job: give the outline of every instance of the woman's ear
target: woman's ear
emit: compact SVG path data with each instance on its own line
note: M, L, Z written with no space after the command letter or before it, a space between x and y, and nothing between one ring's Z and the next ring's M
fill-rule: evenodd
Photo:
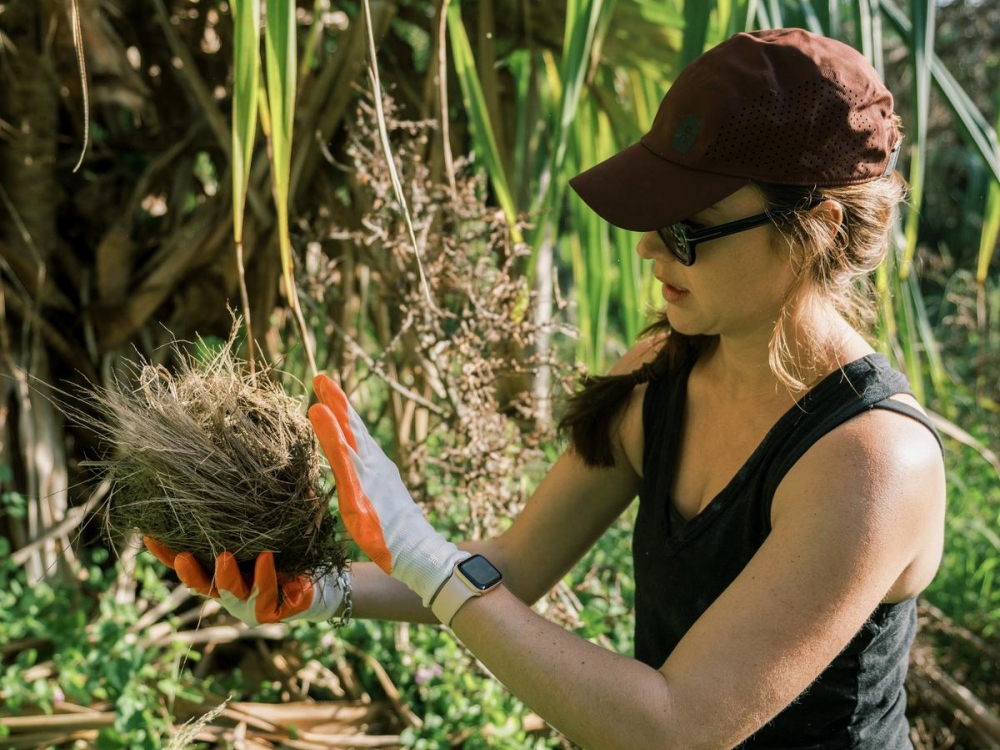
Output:
M827 198L823 200L809 211L821 219L829 229L828 238L829 245L834 245L843 225L844 219L844 212L842 204L835 200Z

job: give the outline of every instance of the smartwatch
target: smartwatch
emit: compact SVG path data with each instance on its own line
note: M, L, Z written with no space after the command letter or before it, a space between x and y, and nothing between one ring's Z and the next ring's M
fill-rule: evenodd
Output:
M432 613L444 624L449 627L457 611L470 599L481 596L499 585L502 581L502 573L482 555L476 554L463 560L456 565L452 574L437 593L431 604Z

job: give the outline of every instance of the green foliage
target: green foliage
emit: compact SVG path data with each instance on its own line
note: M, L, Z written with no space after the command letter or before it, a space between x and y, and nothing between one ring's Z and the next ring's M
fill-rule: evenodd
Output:
M404 702L422 721L422 727L406 729L402 735L406 746L420 750L428 750L451 746L456 737L464 737L463 748L511 748L538 749L556 746L556 741L548 735L539 737L525 731L523 724L530 711L498 682L483 671L450 632L436 626L410 626L405 650L400 648L394 624L356 623L338 635L386 667ZM382 692L372 672L361 665L359 673L370 693L378 695ZM315 640L315 633L308 633L309 640ZM315 658L326 657L321 651Z
M968 449L948 451L948 513L946 519L946 540L943 560L937 576L925 594L930 601L955 620L988 636L1000 635L1000 516L1000 478L990 465Z
M201 701L201 685L187 672L177 668L181 661L196 662L198 655L182 645L147 646L133 627L139 615L135 605L116 602L111 587L116 583L116 571L108 568L106 550L92 550L80 576L82 582L58 583L27 581L25 571L11 563L8 542L0 537L0 642L12 648L13 656L0 664L0 694L3 706L0 717L17 715L30 706L50 714L62 700L78 705L111 704L115 713L115 725L101 729L96 746L103 749L158 750L169 730L167 705L176 695ZM140 562L137 572L147 593L156 599L166 597L166 590L153 566ZM16 649L21 641L36 645Z
M182 645L148 645L134 628L140 612L135 605L116 603L113 590L119 572L102 549L93 550L81 576L84 585L29 584L23 570L10 563L9 544L0 538L0 643L12 644L37 638L40 645L20 650L0 668L0 733L3 715L17 715L28 706L50 712L63 700L84 706L110 704L116 715L114 725L101 730L96 746L102 750L160 750L170 736L173 699L180 697L196 703L216 700L213 696L231 694L247 700L281 702L283 688L277 683L248 684L239 669L198 680L192 672L200 654ZM353 664L365 690L376 699L385 696L376 675L356 654L363 653L379 662L399 689L404 702L424 723L402 733L406 747L430 750L450 746L456 738L463 738L463 748L537 750L560 746L556 735L548 729L529 731L524 725L531 712L483 669L448 630L435 626L409 626L409 637L401 642L395 624L357 621L340 631L327 624L297 624L289 634L302 658L329 663L332 654L349 647L345 655ZM567 581L584 603L578 635L595 640L604 636L625 653L630 649L633 581L628 541L629 525L625 520L606 535ZM145 606L153 606L168 595L161 565L140 554L135 572Z
M592 640L603 636L616 652L630 654L633 649L635 586L631 554L631 537L636 505L632 506L600 539L568 577L570 585L584 606L581 612L582 626L577 629L577 635Z
M570 2L562 25L562 53L535 40L505 40L495 66L478 67L463 15L471 19L473 4L452 0L448 13L451 64L460 89L470 141L463 145L489 174L494 196L513 227L519 213L535 209L536 239L556 245L555 258L566 265L582 337L578 358L597 371L635 338L656 293L648 266L637 262L634 234L607 227L564 190L567 178L637 140L682 61L740 29L783 24L803 25L851 41L878 65L882 52L881 24L925 62L914 104L924 120L931 84L936 87L965 145L956 159L969 162L970 184L978 171L989 192L968 186L960 245L978 248L976 271L988 318L983 325L949 337L945 319L972 314L947 302L970 271L926 226L910 218L908 248L929 244L951 274L934 293L919 285L907 265L882 269L884 340L931 402L987 445L997 445L996 417L982 395L998 392L982 364L986 353L1000 351L1000 292L988 277L1000 219L999 163L995 132L933 51L933 3L911 2L922 13L913 24L894 2L808 2L804 0L619 0L615 2ZM102 549L85 550L78 581L36 583L10 561L10 543L0 537L0 644L10 647L0 661L0 717L31 707L52 712L60 701L114 706L117 721L99 735L100 748L160 748L175 699L232 693L248 700L281 701L281 687L272 681L252 685L238 669L199 681L191 671L199 652L177 645L149 645L135 629L140 610L166 598L161 566L140 555L137 566L141 606L116 603L114 589L119 571ZM408 747L539 748L559 746L552 732L526 732L524 725L530 711L484 671L446 629L411 625L405 640L398 625L357 621L339 632L328 625L297 625L291 633L303 658L326 662L338 651L355 665L366 691L381 697L381 684L359 653L382 664L422 724L403 733ZM949 508L944 559L926 596L957 621L995 637L1000 612L1000 479L974 450L948 442ZM632 652L634 585L630 552L631 514L607 532L566 581L581 605L576 633L627 654ZM295 99L295 3L274 1L269 15L267 73L279 214L287 211L292 119ZM249 11L240 18L234 120L241 124L232 143L236 228L240 228L257 116L260 79L259 22ZM417 72L434 68L431 27L396 17L390 30L407 45ZM23 519L29 502L13 488L12 470L0 464L0 518ZM495 136L504 130L484 91L516 91L507 144ZM915 185L937 184L933 151L918 143L911 158ZM204 150L193 161L194 177L215 190L222 170ZM470 522L459 498L448 498L451 507L438 514L441 528L458 532ZM306 379L302 350L293 352L285 368ZM431 469L427 489L432 499L445 493L444 481ZM450 447L447 438L432 436L427 445L433 456ZM279 220L289 269L288 215ZM394 441L385 420L376 438L387 447ZM198 343L207 357L223 342L210 338ZM94 122L93 142L108 141L108 131ZM927 138L920 126L909 129L908 144ZM323 340L325 322L319 314L310 322ZM552 444L540 447L551 461L557 452ZM936 338L948 349L938 358ZM371 403L390 400L382 391ZM329 35L323 46L342 42ZM360 23L356 3L349 12Z
M0 518L6 515L16 519L24 519L27 512L27 500L21 493L6 487L13 487L13 473L10 467L4 464L0 464Z
M327 624L295 626L293 634L303 659L329 662L333 655L351 645L346 654L361 652L378 661L387 671L405 703L424 723L420 728L407 728L402 734L406 747L422 750L453 746L456 738L463 738L462 748L525 750L558 747L560 742L551 731L527 732L523 725L532 712L485 671L449 630L435 626L355 621L340 631ZM627 514L609 530L567 578L567 583L583 605L575 632L582 637L607 644L625 654L632 650L634 587L630 548L631 514ZM383 695L376 675L362 661L356 668L365 689L375 697ZM257 699L268 699L267 689L256 692ZM400 638L400 627L407 630L407 638Z

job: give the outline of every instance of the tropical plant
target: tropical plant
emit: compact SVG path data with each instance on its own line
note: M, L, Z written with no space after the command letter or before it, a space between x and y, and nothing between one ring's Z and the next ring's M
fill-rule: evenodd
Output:
M106 381L133 352L170 367L168 340L229 335L232 307L251 312L246 351L280 365L288 389L299 393L313 368L341 367L367 394L380 436L427 486L430 505L464 465L481 472L486 454L435 436L430 426L461 399L445 391L414 321L437 327L441 319L406 315L396 291L418 289L412 252L447 258L426 239L441 235L440 216L389 237L369 217L388 208L398 218L405 199L424 217L433 184L461 193L462 164L486 178L472 192L497 211L488 233L505 235L503 264L519 285L519 302L502 307L512 330L529 318L540 334L529 355L510 341L515 364L500 380L494 418L462 422L466 429L501 424L520 440L545 421L516 411L523 395L547 397L553 356L600 371L637 337L657 296L650 272L633 252L637 237L599 222L566 188L569 177L635 141L652 120L659 99L685 62L737 30L797 24L843 39L863 51L886 76L906 123L905 169L914 194L896 236L898 251L880 272L882 346L906 371L947 434L957 502L940 585L930 593L948 614L978 628L997 607L995 527L1000 494L994 475L1000 394L1000 312L995 251L1000 223L1000 167L995 130L1000 103L999 8L976 0L559 0L417 0L358 2L268 0L262 38L254 0L10 0L0 5L0 535L11 546L5 581L34 593L20 624L3 623L15 648L0 647L8 677L0 689L45 706L55 693L52 682L15 687L18 674L45 661L27 652L46 625L37 612L58 598L76 602L90 627L106 634L136 626L115 602L134 600L165 617L182 598L156 603L151 573L136 584L127 552L117 579L97 528L81 524L108 490L90 485L79 461L99 450L92 435L64 422L53 390ZM629 583L619 542L596 548L590 574L559 591L581 633L625 649ZM382 116L363 108L369 125L390 120L378 149L396 153L398 192L347 152L360 103L382 104L371 83L378 73L397 106ZM156 727L162 716L135 702L152 698L156 682L118 685L136 727ZM98 679L133 657L146 679L177 654L125 649L93 670ZM407 698L426 701L440 721L455 685L443 679L408 688ZM466 532L504 519L441 507L436 509ZM410 722L413 743L456 735ZM351 635L383 643L402 632L380 627ZM381 659L399 659L397 677L408 669L396 648L371 646ZM100 592L81 581L96 565L109 582ZM514 729L508 744L559 741ZM490 488L523 496L531 481L523 474L514 485ZM590 587L596 579L619 587L609 600ZM489 712L521 711L493 695ZM382 684L369 664L365 688ZM80 48L89 87L81 87Z

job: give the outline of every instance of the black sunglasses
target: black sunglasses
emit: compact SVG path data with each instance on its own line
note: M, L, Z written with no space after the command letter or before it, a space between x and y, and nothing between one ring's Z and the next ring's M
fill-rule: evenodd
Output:
M793 213L792 209L777 209L769 212L759 214L712 227L698 229L684 221L656 230L661 240L678 262L685 266L693 265L696 259L695 246L725 236L741 232L767 223L777 217Z

